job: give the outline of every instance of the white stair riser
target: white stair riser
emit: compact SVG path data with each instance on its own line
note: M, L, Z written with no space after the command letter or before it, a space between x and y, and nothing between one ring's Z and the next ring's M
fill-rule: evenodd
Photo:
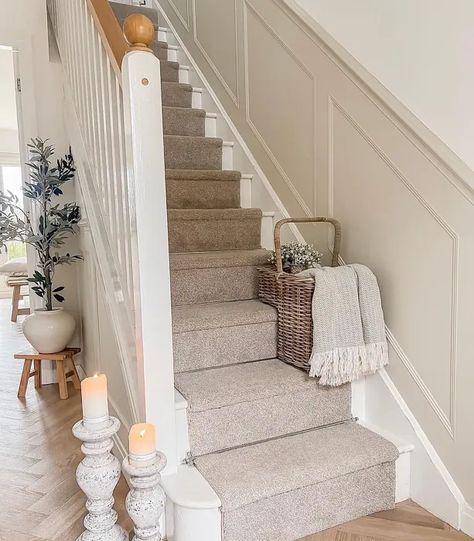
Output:
M224 141L222 149L222 170L233 170L233 165L234 159L233 161L234 143L232 142Z
M189 84L189 66L184 66L180 64L179 69L179 82L182 83Z
M167 42L168 40L168 29L164 27L159 27L157 33L157 39L160 41Z
M192 98L192 108L198 109L202 109L202 88L199 88L193 87Z
M171 61L179 62L180 61L179 54L179 49L177 46L169 45L168 46L168 60Z
M410 490L411 482L411 451L401 451L399 457L396 462L396 489L395 500L397 504L411 498Z
M252 185L253 175L249 174L242 174L240 184L240 204L242 208L252 208Z
M264 212L262 217L261 234L261 242L262 248L269 250L274 250L274 220L275 212Z
M206 113L205 126L205 136L208 137L217 137L217 115L213 113Z

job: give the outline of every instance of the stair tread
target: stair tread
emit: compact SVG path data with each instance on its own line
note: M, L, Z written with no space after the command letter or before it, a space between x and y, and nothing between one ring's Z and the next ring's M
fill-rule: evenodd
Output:
M164 135L164 140L166 144L166 141L172 142L170 141L180 140L184 141L188 143L199 142L205 142L210 144L214 143L217 146L222 146L223 141L221 138L213 137L197 136L175 135Z
M170 88L182 89L191 92L193 91L193 86L187 83L174 82L166 81L162 81L161 84Z
M153 40L150 44L150 48L152 48L153 50L154 47L168 49L168 43L164 41L158 40Z
M203 456L196 458L196 466L216 492L220 499L225 512L275 496L326 481L398 459L398 451L394 445L378 435L354 423L340 425L280 438L248 446Z
M257 300L246 300L244 301L237 301L217 303L185 305L179 306L173 308L173 333L179 333L216 328L255 324L276 321L277 317L276 310L272 307Z
M235 250L208 252L192 252L176 253L170 254L170 266L171 270L201 269L225 267L237 267L266 264L270 256L270 252L264 249L257 249L255 250Z
M168 214L169 220L182 220L180 221L197 220L243 220L247 219L252 220L262 217L262 211L259 209L236 208L236 209L229 208L231 209L168 209Z
M241 177L240 171L224 170L205 170L183 169L166 169L165 175L167 179L180 180L208 180L231 181L240 181Z
M165 65L173 68L177 70L179 69L179 63L175 61L165 60L161 60L160 63L161 67Z
M164 105L163 110L171 112L175 112L179 114L203 117L206 117L206 112L204 109L192 108L187 108L171 106ZM176 62L177 63L173 62L171 63L176 64L179 66L180 65Z
M177 374L175 379L176 387L188 401L190 411L195 412L212 410L235 404L252 402L279 396L303 392L308 392L327 395L331 393L340 398L339 389L335 393L331 388L319 386L316 379L308 377L305 372L276 359L269 359L256 362L233 365L192 372Z

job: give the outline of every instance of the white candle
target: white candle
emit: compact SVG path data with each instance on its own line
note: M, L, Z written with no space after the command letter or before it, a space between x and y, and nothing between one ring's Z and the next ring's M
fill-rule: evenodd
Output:
M83 418L87 420L97 420L108 416L107 378L106 378L105 374L95 374L94 376L86 378L81 382L82 408L83 412Z
M129 451L132 461L138 463L144 460L153 459L156 454L156 443L155 428L153 424L140 423L132 426L129 435Z

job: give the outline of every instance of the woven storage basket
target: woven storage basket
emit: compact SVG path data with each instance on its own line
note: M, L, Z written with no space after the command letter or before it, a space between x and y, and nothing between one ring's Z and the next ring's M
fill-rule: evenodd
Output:
M270 265L259 267L259 298L262 302L272 305L277 309L278 317L278 336L277 355L280 360L309 371L309 360L312 352L313 334L312 305L314 291L315 287L313 278L302 278L297 275L284 272L281 257L281 226L288 223L316 223L320 222L333 224L335 230L332 266L337 266L341 239L341 230L340 223L336 220L323 217L314 218L292 218L280 220L275 226L274 234L276 258L276 266Z

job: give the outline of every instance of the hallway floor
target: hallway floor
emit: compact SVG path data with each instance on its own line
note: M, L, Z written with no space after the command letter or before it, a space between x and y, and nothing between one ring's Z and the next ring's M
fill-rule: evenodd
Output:
M26 342L21 332L22 316L16 324L10 322L10 300L0 299L0 369L2 376L0 380L0 541L74 541L81 532L85 500L75 482L75 469L81 459L80 444L71 434L71 427L81 416L80 395L69 385L70 399L60 402L56 385L47 385L37 392L31 382L25 400L19 400L16 395L21 371L21 363L13 359L13 354L26 348ZM472 538L456 531L415 504L409 501L398 505L395 510L366 517L324 532L306 537L303 541L465 541ZM125 528L130 529L130 523L124 514L123 503L127 488L123 478L116 491L116 508L119 512L120 522Z
M81 416L80 396L69 383L70 399L63 401L59 399L57 385L47 385L37 392L31 378L25 400L19 400L16 395L22 366L22 362L13 360L14 353L24 350L27 345L21 331L21 323L25 317L19 317L16 324L10 322L11 300L1 299L0 304L0 425L0 541L74 541L83 530L82 523L85 512L85 499L75 482L75 469L81 459L80 442L72 436L71 427ZM123 503L127 488L123 479L117 488L116 497L121 524L128 528L131 524L125 518Z

